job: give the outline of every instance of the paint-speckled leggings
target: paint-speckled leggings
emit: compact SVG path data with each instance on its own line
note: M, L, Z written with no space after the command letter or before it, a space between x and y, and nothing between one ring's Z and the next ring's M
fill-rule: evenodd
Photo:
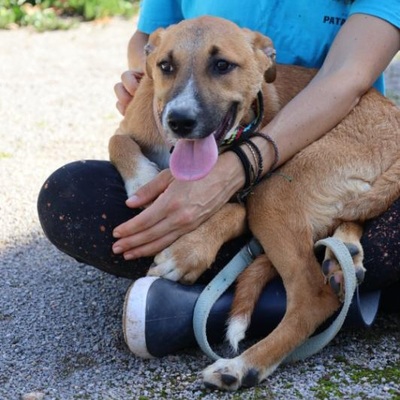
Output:
M44 231L50 241L59 249L79 261L116 275L135 279L145 274L151 262L150 258L131 261L125 261L122 256L112 254L111 247L114 240L111 233L114 227L134 216L138 211L130 209L125 205L126 195L122 179L116 169L108 161L80 161L71 163L55 171L44 184L40 192L38 202L38 213ZM378 218L366 223L362 242L365 252L364 264L368 271L362 286L366 289L382 288L400 281L400 199L387 212ZM226 244L221 250L220 254L213 267L202 279L207 280L232 257L245 242L247 238L240 238Z

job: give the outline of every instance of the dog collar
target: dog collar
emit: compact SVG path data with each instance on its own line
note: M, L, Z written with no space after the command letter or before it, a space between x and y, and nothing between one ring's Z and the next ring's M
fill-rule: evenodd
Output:
M222 141L221 146L226 146L230 145L234 142L244 138L249 137L251 133L255 131L262 119L264 110L263 101L263 96L261 91L257 92L257 96L252 105L252 108L255 114L255 118L248 124L244 126L239 124L232 132L231 137L227 138Z

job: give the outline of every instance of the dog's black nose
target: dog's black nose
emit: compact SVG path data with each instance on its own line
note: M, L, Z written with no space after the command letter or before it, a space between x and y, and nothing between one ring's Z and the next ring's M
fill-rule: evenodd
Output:
M180 136L184 137L190 135L193 131L197 124L197 121L187 113L176 110L170 112L168 115L167 122L170 129L175 133Z

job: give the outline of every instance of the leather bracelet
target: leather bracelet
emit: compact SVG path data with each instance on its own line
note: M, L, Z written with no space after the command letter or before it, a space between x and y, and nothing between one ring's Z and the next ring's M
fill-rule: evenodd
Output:
M260 137L264 139L269 143L271 144L274 150L274 160L266 176L267 176L276 168L278 163L280 159L279 150L275 141L267 134L260 132L253 132L251 136L254 137Z
M251 168L251 164L244 151L238 146L233 146L228 150L233 152L237 155L241 162L245 175L245 181L244 188L246 188L250 186L251 181L250 172Z
M251 186L254 186L259 183L262 177L263 167L263 159L261 151L255 143L248 139L246 139L242 141L249 149L253 157L257 167L257 171L254 175L253 181L251 182Z
M252 190L262 179L263 165L263 159L261 151L255 143L248 138L246 138L236 145L228 149L237 155L241 162L245 175L245 183L243 189L237 193L237 198L240 203L244 203L245 198L250 194ZM273 147L275 156L272 164L269 170L264 177L269 177L279 162L279 150L274 140L269 135L259 132L255 132L250 136L252 137L256 136L261 137L268 141ZM243 144L247 146L255 162L256 173L252 164L243 149L238 144Z
M245 183L242 189L237 194L237 199L239 203L243 204L246 198L251 192L256 184L260 182L263 169L263 160L261 152L256 144L248 139L244 139L239 143L246 145L251 153L255 163L254 169L253 166L243 149L239 145L239 144L230 148L229 151L233 151L239 158L242 164L245 175Z

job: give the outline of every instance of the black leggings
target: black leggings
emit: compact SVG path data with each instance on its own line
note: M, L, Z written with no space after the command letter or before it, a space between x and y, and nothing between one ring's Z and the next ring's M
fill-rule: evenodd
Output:
M134 279L145 275L153 258L145 258L126 262L121 255L114 255L111 249L114 242L112 231L116 226L136 215L139 211L128 208L124 203L127 197L122 179L112 164L106 161L89 160L70 163L60 168L50 176L41 189L38 200L38 211L41 224L46 236L58 249L79 261L116 275ZM362 287L367 290L386 287L400 280L400 198L389 210L377 219L368 221L365 225L362 243L365 253L364 265L368 271ZM202 282L208 281L247 241L249 237L242 237L231 241L224 245L211 269L201 277Z

